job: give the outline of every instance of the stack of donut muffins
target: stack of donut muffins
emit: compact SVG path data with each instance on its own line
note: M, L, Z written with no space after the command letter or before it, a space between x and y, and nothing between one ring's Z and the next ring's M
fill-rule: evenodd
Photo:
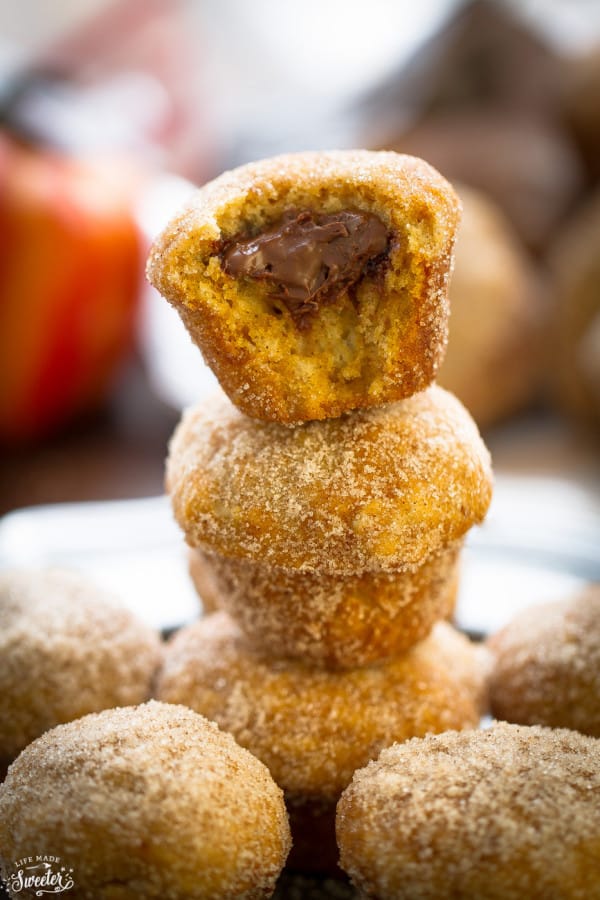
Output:
M166 477L175 515L191 548L191 572L210 614L179 632L169 644L158 684L158 699L188 706L214 720L267 765L286 797L294 842L290 867L324 872L336 868L335 805L355 771L396 741L478 725L485 673L479 651L445 621L453 611L461 546L467 530L484 518L491 498L491 460L473 421L455 397L433 384L447 342L448 286L460 205L450 185L423 160L386 152L342 151L293 154L245 166L208 183L157 240L149 259L149 279L175 307L227 394L208 400L185 414L172 440Z

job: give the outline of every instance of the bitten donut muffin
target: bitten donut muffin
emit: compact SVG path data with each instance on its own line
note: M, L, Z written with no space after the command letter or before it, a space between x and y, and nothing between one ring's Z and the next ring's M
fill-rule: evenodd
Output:
M407 653L382 665L339 671L322 670L296 661L275 660L252 650L237 625L225 613L215 613L179 631L167 646L164 666L157 682L157 696L166 702L183 703L214 720L267 765L276 782L283 788L295 819L321 820L319 845L314 852L313 867L318 867L329 853L326 842L328 814L330 842L333 846L333 814L335 802L355 771L391 742L450 728L465 728L477 725L483 701L487 659L469 641L445 623L437 625L430 636Z
M600 890L600 741L570 731L498 724L487 730L437 735L387 748L377 760L358 772L338 803L337 830L342 865L365 897L401 900L438 900L444 896L462 900L598 900Z
M335 575L414 570L464 535L473 524L482 521L491 499L491 472L489 455L471 418L456 398L434 385L416 396L380 409L358 411L338 419L309 423L292 429L273 423L263 423L247 418L220 397L186 413L172 440L167 467L167 484L176 518L189 544L214 553L305 572L321 572Z
M236 744L232 737L189 709L153 702L141 706L105 711L55 728L31 744L12 765L0 792L0 862L9 887L19 875L14 862L32 855L60 857L61 864L71 868L74 885L67 894L74 900L228 900L270 897L290 846L290 833L282 795L264 765ZM19 897L34 897L34 887L17 893Z
M424 161L390 152L341 151L285 155L229 171L201 189L186 210L172 221L151 249L148 277L175 308L229 397L242 411L257 418L288 423L340 416L345 411L388 403L420 391L433 380L445 349L448 312L447 287L460 204L450 185Z
M600 738L600 584L593 584L565 600L532 607L519 615L506 627L487 642L495 660L490 682L492 710L496 717L511 722L569 728Z
M0 573L0 764L5 766L30 742L50 728L89 713L116 706L140 703L150 697L152 680L161 658L161 644L158 634L146 626L108 594L75 572L51 569L47 570L11 570Z
M401 653L425 637L437 621L449 617L454 610L458 581L458 569L461 541L456 541L432 556L413 572L384 572L342 576L282 569L242 559L235 559L207 553L198 549L191 551L191 570L201 596L209 598L205 610L224 609L237 621L249 641L258 649L275 657L295 658L331 668L360 666Z

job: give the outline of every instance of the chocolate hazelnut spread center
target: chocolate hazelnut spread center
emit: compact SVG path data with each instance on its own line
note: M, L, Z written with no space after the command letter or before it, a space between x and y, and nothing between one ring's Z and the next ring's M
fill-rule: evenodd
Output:
M337 294L358 282L387 252L389 238L386 227L378 217L371 213L357 210L345 210L331 214L318 215L310 211L290 211L274 226L247 240L233 240L221 254L224 271L235 277L244 276L272 283L275 289L271 295L281 300L289 310L298 328L305 327L310 314L316 312L320 303L334 298Z

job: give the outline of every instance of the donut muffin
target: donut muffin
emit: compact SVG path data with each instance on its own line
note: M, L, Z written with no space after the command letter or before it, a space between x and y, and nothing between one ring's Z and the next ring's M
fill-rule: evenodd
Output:
M238 559L248 559L281 568L338 575L377 572L413 571L462 537L470 527L483 519L491 499L491 471L488 453L470 416L455 397L435 386L406 400L378 409L358 411L338 419L310 423L294 428L249 419L219 397L187 412L174 435L167 465L167 485L176 518L191 546Z
M56 569L42 570L8 570L0 573L0 767L5 766L29 743L48 729L86 714L110 707L140 703L150 696L153 676L161 660L161 643L157 633L143 624L111 596L77 573Z
M334 856L333 822L335 802L355 771L390 743L432 732L476 726L484 701L487 658L447 624L438 624L430 636L405 654L381 665L338 671L320 669L297 661L277 660L253 650L234 621L224 613L215 613L179 631L167 646L164 665L157 682L157 696L163 701L185 704L215 721L266 764L277 783L284 789L293 821L303 821L302 859L292 857L292 862L304 868L320 868ZM307 850L307 821L311 823L313 839ZM315 822L319 822L319 839L315 847Z
M487 642L495 660L490 683L492 711L496 717L511 722L569 728L600 738L600 584L592 584L573 596L561 601L533 607L522 612L506 627Z
M590 423L597 432L600 421L600 257L598 250L600 243L600 189L564 230L549 253L549 261L555 280L557 297L555 323L555 342L552 373L554 392L560 406L572 415Z
M595 182L600 176L600 111L598 101L600 93L600 43L596 42L588 51L575 57L569 56L564 63L564 97L566 118L581 153L587 166L591 181Z
M583 191L585 184L579 155L568 134L557 123L523 111L510 113L503 109L486 108L436 112L410 127L408 131L378 143L382 146L428 159L454 182L466 184L487 194L504 213L525 245L537 254L542 254Z
M460 204L450 185L423 160L392 153L341 151L291 154L243 166L202 187L186 210L170 223L150 251L148 278L175 308L232 401L246 414L262 419L288 423L336 417L346 411L389 403L422 390L433 380L445 349L448 312L447 287Z
M31 744L12 765L5 783L0 788L0 865L10 887L14 861L33 854L59 856L63 864L72 866L74 885L67 895L74 900L225 900L270 897L290 847L290 834L282 794L264 765L235 743L232 737L189 709L152 702L139 707L129 707L97 713L55 728ZM19 897L34 897L34 887L18 893Z
M202 609L202 614L207 614L218 610L220 606L219 586L211 566L206 561L207 556L203 551L190 548L187 555L188 563L188 573L194 588L199 598Z
M341 854L340 863L365 897L405 900L438 900L443 897L465 900L589 900L600 897L600 742L570 731L498 724L487 730L436 735L387 748L374 763L357 772L338 804L337 833Z
M498 207L482 193L461 186L459 190L463 206L463 215L456 247L455 266L450 292L451 309L448 350L438 375L438 384L456 394L465 405L480 427L486 427L526 406L532 399L540 386L549 338L547 323L550 316L549 304L543 304L540 280L518 237Z
M401 653L426 636L437 620L451 617L456 599L461 541L456 541L432 556L413 572L373 572L344 576L284 569L256 563L250 560L229 558L197 549L190 552L192 576L202 598L206 597L205 610L224 609L237 621L250 643L270 656L295 658L330 668L362 666Z

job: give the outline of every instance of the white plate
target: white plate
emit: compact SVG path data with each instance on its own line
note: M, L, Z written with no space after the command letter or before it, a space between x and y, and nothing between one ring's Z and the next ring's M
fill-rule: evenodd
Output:
M491 510L484 525L469 534L464 555L457 613L457 624L472 635L483 635L499 629L521 609L534 603L561 598L589 580L600 581L600 502L582 488L555 479L498 476ZM0 566L61 566L78 569L122 598L123 602L152 626L168 631L198 616L199 604L187 573L186 550L180 531L174 523L166 497L135 500L46 506L16 511L0 521Z

